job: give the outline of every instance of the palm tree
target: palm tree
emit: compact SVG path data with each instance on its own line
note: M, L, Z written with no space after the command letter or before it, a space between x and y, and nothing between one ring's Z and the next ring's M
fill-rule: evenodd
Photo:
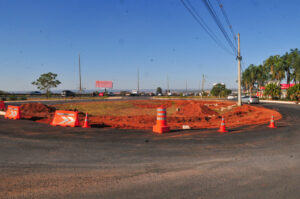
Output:
M262 65L259 65L257 68L257 75L256 79L257 83L257 87L260 88L263 86L264 86L268 79L268 73L266 67Z
M248 92L248 93L252 94L252 91L256 82L258 69L256 68L258 67L252 64L243 72L242 77L242 81L245 88Z
M268 68L269 68L270 73L271 77L271 80L275 80L280 83L280 82L284 77L285 79L285 71L283 66L284 66L283 62L279 55L274 55L276 56L270 56L266 61L265 59L264 65Z
M298 49L296 47L295 49L291 49L291 51L289 55L290 57L290 61L292 70L291 77L295 83L299 82L300 84L300 53Z
M291 70L291 58L290 54L286 52L285 55L284 54L281 58L284 70L285 70L286 76L286 83L289 84L290 84Z

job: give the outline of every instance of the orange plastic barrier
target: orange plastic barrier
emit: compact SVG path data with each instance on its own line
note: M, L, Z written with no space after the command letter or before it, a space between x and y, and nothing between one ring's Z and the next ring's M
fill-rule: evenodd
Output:
M0 110L5 110L5 105L4 101L0 101Z
M226 129L224 116L222 116L222 121L221 122L220 129L217 131L223 133L225 132L228 132Z
M157 124L153 126L153 132L158 133L162 133L169 132L171 127L167 126L166 109L164 107L161 107L157 108Z
M18 106L14 106L8 105L7 110L5 116L5 118L10 119L19 119L21 118L21 114L20 107Z
M51 125L55 126L74 127L79 126L78 112L70 111L57 110L56 112L55 110L55 115L53 121L52 120Z

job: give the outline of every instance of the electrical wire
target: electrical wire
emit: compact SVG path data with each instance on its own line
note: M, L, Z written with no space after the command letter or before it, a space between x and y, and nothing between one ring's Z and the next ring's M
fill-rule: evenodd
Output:
M223 35L227 41L229 45L232 49L235 54L237 54L237 50L235 46L229 37L225 29L216 13L213 8L209 0L202 0L209 12L212 17L221 31Z
M181 1L183 5L188 11L196 21L205 31L214 41L214 42L226 52L234 56L234 54L229 50L226 47L217 37L213 32L208 26L198 13L194 7L189 1L190 0L181 0Z
M237 47L237 40L236 35L233 29L233 27L230 22L228 16L225 11L224 7L221 1L222 0L216 0L218 3L222 13L228 26L229 26L230 31L232 35L236 45Z

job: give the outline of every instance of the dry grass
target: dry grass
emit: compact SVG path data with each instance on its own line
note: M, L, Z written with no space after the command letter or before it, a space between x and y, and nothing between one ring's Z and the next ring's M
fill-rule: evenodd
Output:
M126 116L147 115L156 115L156 108L145 108L137 107L134 103L134 101L119 101L117 102L100 102L78 103L70 103L64 104L54 105L57 109L64 110L77 110L81 112L87 112L91 115L103 116L107 115L114 116ZM159 106L161 102L157 101L150 100L145 102L145 101L141 102L142 105L154 105L152 104ZM168 115L173 115L176 111L176 107L174 102L173 102L171 107L167 108L167 111Z

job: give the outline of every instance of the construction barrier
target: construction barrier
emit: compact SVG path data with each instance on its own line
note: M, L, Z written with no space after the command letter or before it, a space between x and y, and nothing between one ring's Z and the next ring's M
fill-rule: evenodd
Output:
M4 101L0 101L0 110L5 110L5 105Z
M171 127L167 126L166 109L164 107L161 107L157 108L157 124L153 126L153 132L158 133L162 133L169 132Z
M270 125L267 127L272 128L277 128L275 125L274 117L273 114L270 121Z
M20 107L18 106L14 106L8 105L7 110L5 116L5 118L10 119L15 119L13 120L20 119L21 119L21 114Z
M74 127L79 126L78 112L70 111L56 110L55 113L53 120L51 123L51 125L55 126Z
M229 132L226 130L225 119L223 115L222 117L222 121L221 122L220 129L217 131L223 133L225 132Z

